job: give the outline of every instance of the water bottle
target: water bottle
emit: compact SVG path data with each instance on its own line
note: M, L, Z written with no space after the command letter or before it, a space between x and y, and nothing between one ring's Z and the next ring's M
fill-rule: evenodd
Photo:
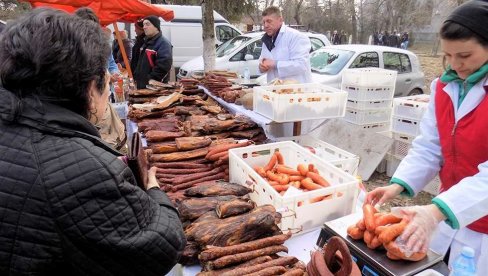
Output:
M452 271L450 275L455 276L475 276L476 274L476 266L474 258L475 252L473 248L465 246L466 247L463 247L460 255L455 259L453 264L452 267Z
M247 84L250 80L250 72L248 67L245 67L244 72L244 80Z

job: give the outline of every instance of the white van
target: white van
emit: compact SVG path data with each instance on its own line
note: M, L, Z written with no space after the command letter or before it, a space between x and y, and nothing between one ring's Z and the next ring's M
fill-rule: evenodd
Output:
M173 47L173 67L178 68L185 62L203 54L202 25L202 11L200 6L168 5L157 5L174 11L174 18L171 22L164 21L161 17L161 29L162 35L170 41ZM214 11L215 38L217 46L241 34L239 30L228 22L222 15ZM133 39L135 38L134 24L130 25L130 38ZM119 29L124 29L124 23L118 23ZM113 29L110 24L109 28Z

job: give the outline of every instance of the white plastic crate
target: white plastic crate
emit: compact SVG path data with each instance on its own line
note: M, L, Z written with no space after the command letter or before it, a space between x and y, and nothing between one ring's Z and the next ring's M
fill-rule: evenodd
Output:
M355 124L353 124L360 127L364 130L370 132L375 132L373 133L388 131L390 128L390 121L386 121L388 122L380 122L376 123L359 125Z
M412 145L403 141L398 140L394 140L393 144L392 145L392 151L393 155L400 157L402 157L402 158L406 156Z
M391 132L392 134L392 138L396 140L401 141L405 143L412 144L413 140L417 137L400 133L395 132Z
M349 84L342 84L342 89L348 93L348 100L363 101L375 101L388 100L392 100L393 98L395 87L393 86L357 86Z
M306 231L320 226L326 221L332 220L352 213L355 209L359 188L358 180L353 176L330 164L294 142L287 141L233 149L229 151L230 181L236 183L250 187L253 191L250 197L258 206L270 204L283 214L279 227L283 230ZM283 156L287 166L294 167L302 163L315 165L319 172L332 186L320 189L289 196L282 196L254 171L253 167L266 165L275 151L279 151ZM310 204L308 200L331 194L331 198Z
M276 122L287 122L317 119L343 117L345 111L347 99L347 93L338 89L315 83L307 84L282 85L270 86L258 86L254 87L253 98L253 110L258 113Z
M389 70L378 68L371 67L369 68L365 68L345 69L342 75L342 83L347 85L360 86L374 87L381 86L394 86L396 82L397 75L397 71Z
M427 192L435 196L437 196L439 193L441 182L438 174L437 176L424 187L423 191Z
M416 136L420 134L420 120L416 120L408 118L405 118L394 116L392 118L392 131L395 132L408 135L411 136Z
M381 100L373 101L375 100L360 101L348 99L346 108L350 108L363 110L382 109L391 108L392 106L392 100Z
M292 141L300 145L300 146L313 148L315 154L324 160L331 163L337 167L353 175L357 175L357 173L359 162L359 157L356 155L334 146L330 144L308 135L300 136L286 137L276 138L276 141Z
M381 122L389 121L391 117L391 109L363 110L353 109L347 108L344 119L349 122L360 125L367 124L371 124Z
M386 174L388 177L392 177L399 165L402 160L403 159L399 157L388 153L386 158L387 162Z
M399 98L395 98L393 102L393 107L394 113L393 111L394 116L403 117L420 120L427 109L430 95L416 95L414 96L405 97Z

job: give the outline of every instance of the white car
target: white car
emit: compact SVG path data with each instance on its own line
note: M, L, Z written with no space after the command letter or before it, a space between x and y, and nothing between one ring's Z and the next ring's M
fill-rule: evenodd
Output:
M342 72L347 68L356 68L375 67L398 71L395 90L395 96L402 96L415 95L424 93L424 74L421 70L417 56L413 53L409 51L397 48L382 46L350 44L352 45L336 45L324 47L312 53L310 58L312 71L312 78L313 82L328 85L333 87L340 88L342 80Z
M216 49L216 62L215 69L220 70L227 70L236 72L239 74L243 75L245 68L249 69L251 79L261 75L258 68L262 45L261 39L264 33L265 32L252 32L238 36L224 43ZM202 74L204 69L203 57L200 56L185 63L181 66L177 75L178 79L191 76L193 74ZM326 36L321 34L305 32L305 34L311 39L311 51L318 49L324 46L330 45L330 43Z

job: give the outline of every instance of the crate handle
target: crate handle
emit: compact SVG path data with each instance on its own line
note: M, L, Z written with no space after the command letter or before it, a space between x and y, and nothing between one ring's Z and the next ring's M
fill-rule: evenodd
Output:
M404 105L409 107L413 107L416 105L409 103L404 103Z
M403 119L399 120L404 123L408 123L412 124L413 122L409 120Z

